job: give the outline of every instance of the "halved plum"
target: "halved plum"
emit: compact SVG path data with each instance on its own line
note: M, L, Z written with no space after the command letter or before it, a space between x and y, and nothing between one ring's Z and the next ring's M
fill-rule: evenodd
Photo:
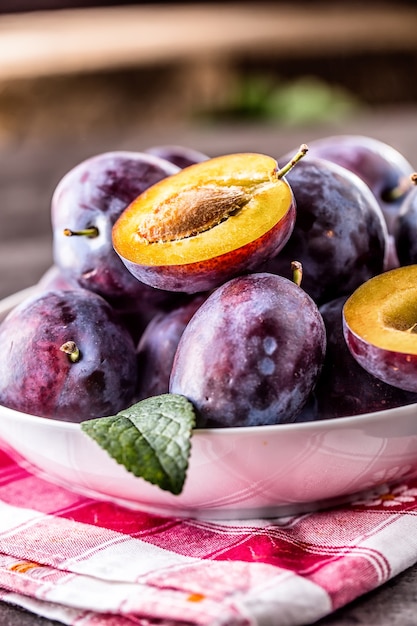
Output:
M343 309L343 320L344 334L349 350L361 366L371 374L388 384L408 391L417 392L417 265L410 265L388 271L370 279L359 287L347 300Z
M192 293L209 290L242 273L255 270L270 257L276 255L290 237L295 222L295 205L292 191L284 176L289 170L307 151L307 146L301 146L300 150L287 165L279 170L275 159L264 154L248 153L225 155L192 165L149 188L128 206L113 226L113 245L125 265L137 279L156 288Z

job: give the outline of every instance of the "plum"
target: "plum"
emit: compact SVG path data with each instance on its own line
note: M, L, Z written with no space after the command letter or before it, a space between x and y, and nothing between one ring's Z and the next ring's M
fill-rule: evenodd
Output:
M326 354L322 370L313 392L315 419L325 419L342 417L389 409L412 403L417 402L417 393L405 391L385 383L369 373L360 365L352 355L346 344L343 331L342 312L347 297L343 296L321 306L320 310L326 327L327 341Z
M343 327L345 339L351 353L361 366L374 376L386 383L407 391L417 392L417 265L414 264L393 269L371 279L359 286L347 300L343 308Z
M254 270L264 261L278 252L289 238L294 224L295 209L292 191L284 176L309 149L304 144L288 163L279 170L275 159L266 155L249 153L225 155L192 165L146 190L122 213L113 228L113 245L128 269L140 280L156 288L194 293L211 290L234 276Z
M111 232L114 223L131 201L153 184L179 171L178 166L152 155L138 152L114 151L100 154L84 160L66 174L58 184L53 194L51 210L53 234L53 252L54 262L68 278L83 287L101 295L119 308L134 308L145 301L158 303L166 298L166 293L150 288L137 280L128 272L118 256L113 250Z
M288 242L278 254L263 265L262 270L290 277L292 261L296 259L303 264L303 288L319 305L345 294L349 294L365 280L383 271L388 238L387 228L380 208L372 192L360 178L348 170L329 161L308 156L286 175L295 197L297 212L294 228Z
M2 351L2 366L0 372L0 404L23 412L58 420L78 422L91 418L112 415L133 403L137 380L137 369L135 344L112 307L98 294L81 288L73 290L52 290L38 293L26 299L9 313L0 326L0 344Z
M392 233L395 219L404 198L411 188L409 177L415 169L396 148L376 138L360 135L336 135L322 138L309 143L310 155L326 159L339 164L358 175L370 188L374 194L383 212L387 225L389 233Z
M301 287L286 278L266 273L255 273L232 279L213 291L192 317L181 336L175 356L170 379L170 392L185 395L196 407L198 427L227 427L275 424L293 421L304 405L317 379L325 353L325 327L317 306Z
M148 324L140 339L138 346L138 390L137 395L139 400L152 396L168 393L169 389L169 380L176 350L180 339L185 328L192 316L207 297L206 295L199 294L187 302L171 311L157 314Z
M164 144L152 146L144 151L147 153L152 154L164 159L173 163L182 169L187 166L207 160L209 157L203 153L195 149L186 146L174 144Z
M415 186L405 199L396 219L394 227L394 233L395 249L400 265L409 265L417 263L417 186ZM412 182L417 185L417 175L415 172L411 178Z

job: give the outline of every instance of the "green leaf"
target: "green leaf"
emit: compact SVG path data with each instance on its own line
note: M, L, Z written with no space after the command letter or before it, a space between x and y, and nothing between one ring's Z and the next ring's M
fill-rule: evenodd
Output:
M184 486L191 447L191 437L195 422L195 414L193 404L182 395L168 393L159 396L155 396L141 401L113 416L98 418L86 421L81 424L82 430L99 444L113 458L131 473L176 495L180 494Z

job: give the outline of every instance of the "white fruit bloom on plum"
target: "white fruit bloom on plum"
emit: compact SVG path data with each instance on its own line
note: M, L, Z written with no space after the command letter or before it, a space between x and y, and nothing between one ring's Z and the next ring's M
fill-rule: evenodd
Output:
M170 380L170 392L186 396L194 405L197 413L197 426L204 427L255 426L293 421L302 409L317 379L324 357L326 340L324 322L315 303L297 284L283 277L266 273L255 273L230 280L212 293L192 317L181 337L175 357Z

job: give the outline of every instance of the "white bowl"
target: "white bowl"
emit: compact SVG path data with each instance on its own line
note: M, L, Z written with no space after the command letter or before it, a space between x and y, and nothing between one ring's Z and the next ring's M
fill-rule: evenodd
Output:
M314 510L352 500L362 493L417 474L417 403L405 407L357 416L296 424L241 428L196 430L193 434L190 462L184 489L180 495L175 496L132 475L114 460L82 431L79 424L56 421L26 414L0 406L0 437L4 446L16 458L30 464L32 471L51 481L83 494L120 503L126 506L171 515L211 519L236 519L283 516ZM14 306L33 291L29 289L18 293L0 302L0 319Z

